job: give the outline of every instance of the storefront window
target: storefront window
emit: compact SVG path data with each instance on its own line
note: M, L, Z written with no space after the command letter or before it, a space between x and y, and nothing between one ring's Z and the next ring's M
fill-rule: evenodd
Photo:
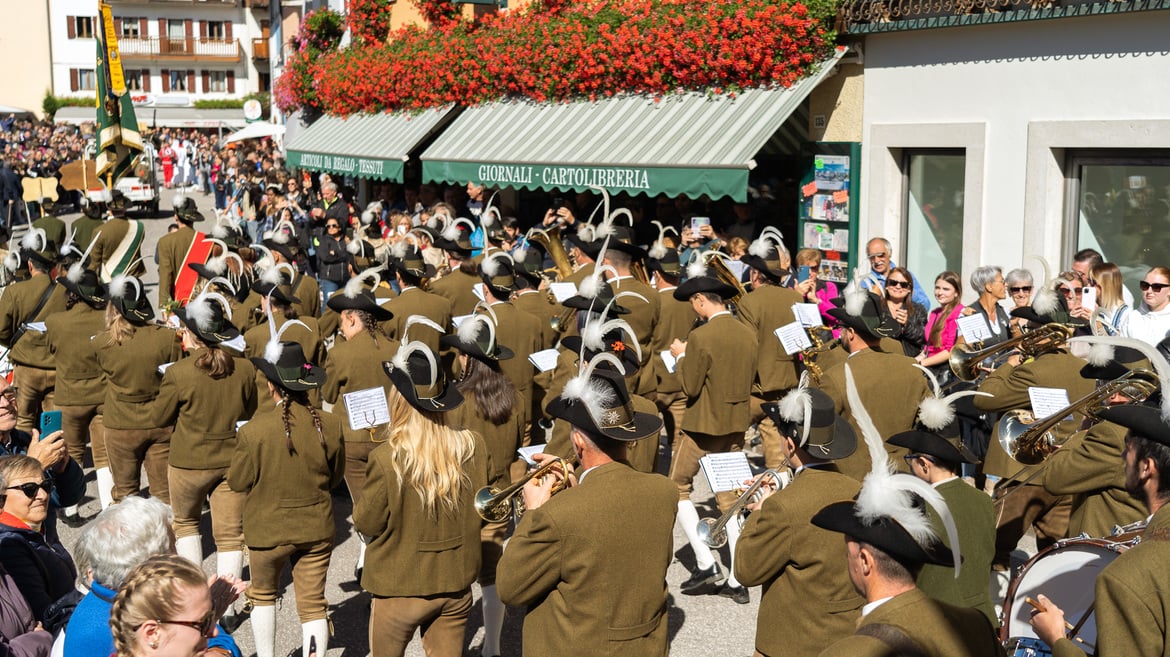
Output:
M1170 217L1170 157L1143 157L1139 154L1134 156L1096 157L1075 157L1072 171L1075 178L1076 250L1091 248L1102 253L1106 261L1117 263L1122 270L1124 282L1136 299L1142 298L1136 286L1150 266L1170 266L1170 233L1167 228Z
M932 282L939 273L946 270L961 272L964 200L965 154L961 150L908 151L904 160L904 168L906 193L904 215L906 258L906 265L927 289L928 297L932 292Z

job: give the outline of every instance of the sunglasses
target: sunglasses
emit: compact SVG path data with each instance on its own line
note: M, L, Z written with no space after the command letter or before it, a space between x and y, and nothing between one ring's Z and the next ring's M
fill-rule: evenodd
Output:
M909 289L912 287L912 283L906 281L892 280L887 280L887 286L896 288Z
M214 635L216 626L216 620L213 614L209 614L199 621L161 620L155 622L161 625L165 624L185 626L194 629L199 632L202 637L206 638L210 638Z
M1145 281L1140 281L1139 286L1141 291L1146 291L1152 289L1156 293L1158 293L1170 286L1170 284L1156 283L1152 283Z
M15 486L10 486L5 490L19 490L30 500L35 500L38 490L42 490L49 494L54 486L52 480L44 480L38 483L34 482L27 482L23 484Z
M1071 298L1074 296L1082 296L1082 288L1070 288L1062 286L1058 288L1060 292L1063 296L1067 298Z
M1031 293L1033 289L1033 286L1022 286L1018 287L1009 287L1008 289L1011 294L1027 293Z
M887 252L882 252L878 253L872 254L867 254L867 259L872 260L879 259L883 259L887 258L888 254Z
M338 228L339 228L339 225L335 224L327 224L326 227L327 229Z

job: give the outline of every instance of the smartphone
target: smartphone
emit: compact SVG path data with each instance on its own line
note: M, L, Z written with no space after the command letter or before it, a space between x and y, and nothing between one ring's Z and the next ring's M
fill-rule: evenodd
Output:
M697 237L702 226L710 225L711 222L709 217L700 217L696 216L691 218L691 227L692 233Z
M1097 307L1097 289L1094 287L1084 287L1082 290L1081 305L1090 311L1095 311Z
M42 412L40 418L40 436L43 440L47 435L62 430L62 412L58 410Z
M798 282L803 282L809 279L810 275L810 267L806 265L802 265L804 266L799 266L797 274L798 278Z
M407 231L407 227L404 225L399 224L396 229L398 235L405 235Z
M563 197L556 196L558 197L553 197L551 207L554 210L558 210L563 207L564 203Z

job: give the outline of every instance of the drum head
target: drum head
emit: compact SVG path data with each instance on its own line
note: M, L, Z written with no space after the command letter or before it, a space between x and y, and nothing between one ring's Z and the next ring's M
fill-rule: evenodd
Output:
M1025 602L1025 598L1038 599L1041 593L1064 611L1066 622L1081 626L1077 636L1093 646L1096 642L1095 617L1091 614L1082 624L1082 619L1093 604L1096 576L1119 555L1108 542L1098 539L1069 540L1037 554L1024 568L1012 584L1007 597L1009 603L1004 610L1004 629L1006 638L1038 638L1029 623L1032 607Z

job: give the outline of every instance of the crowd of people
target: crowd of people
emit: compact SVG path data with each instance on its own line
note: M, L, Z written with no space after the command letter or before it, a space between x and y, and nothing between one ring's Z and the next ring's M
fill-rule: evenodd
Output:
M208 649L239 655L231 634L248 621L258 657L273 657L283 573L290 569L305 656L328 650L331 607L324 584L337 542L334 495L349 495L362 548L352 571L369 598L369 645L373 655L401 655L417 632L428 655L462 655L475 581L480 586L485 657L516 652L500 640L506 605L525 607L523 654L665 655L669 652L667 567L688 551L695 566L677 592L750 603L749 587L762 586L754 646L758 655L1003 655L1000 630L1041 640L1061 656L1081 650L1064 621L1081 612L1043 588L1030 615L1004 593L1018 542L1030 528L1042 552L1078 535L1109 541L1115 526L1147 531L1096 582L1096 655L1162 654L1166 632L1125 621L1144 612L1162 629L1161 509L1170 475L1170 428L1162 412L1170 272L1157 265L1143 273L1140 305L1126 300L1121 268L1086 249L1057 275L979 266L965 283L955 271L935 275L932 301L917 275L893 262L894 244L878 236L865 243L868 266L848 281L827 281L825 254L816 249L789 250L768 217L775 199L698 208L692 201L614 199L560 198L526 223L481 187L373 186L374 202L358 205L340 180L289 173L268 144L210 156L206 179L175 169L172 186L210 185L215 210L179 194L173 229L155 245L159 287L153 303L143 283L143 230L117 192L92 198L71 226L36 221L5 261L14 279L0 295L0 341L15 369L0 398L0 487L7 491L0 516L0 595L17 600L20 622L0 628L20 654L39 657L56 641L59 654L192 655ZM699 494L694 479L717 459L738 458L758 434L767 473ZM997 420L1022 409L1044 424L1043 435L1024 445L998 441ZM80 514L85 470L93 469L103 512L89 519ZM1068 407L1046 415L1032 400L1038 390L1061 392ZM203 576L203 534L216 546L212 584ZM60 543L57 521L82 529L76 546ZM159 134L164 146L185 148L181 134ZM38 434L55 411L61 427Z

